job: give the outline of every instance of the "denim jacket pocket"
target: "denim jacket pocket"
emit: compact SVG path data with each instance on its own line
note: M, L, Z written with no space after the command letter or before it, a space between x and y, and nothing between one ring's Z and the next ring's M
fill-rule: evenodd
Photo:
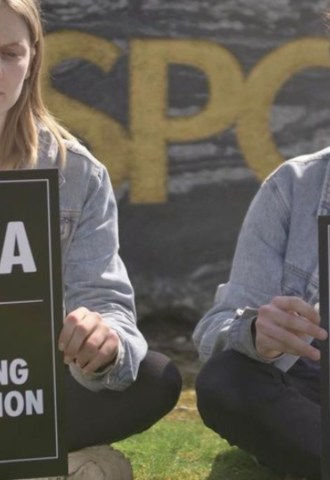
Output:
M289 295L301 297L310 303L316 303L318 300L318 285L317 276L312 272L308 272L292 264L286 263L284 264L284 268L282 280L282 291L284 295Z
M68 214L62 214L61 212L60 219L60 231L61 241L64 241L69 237L71 229L72 221Z
M73 236L78 222L79 212L71 210L66 209L60 211L60 235L61 239L62 255L64 256Z

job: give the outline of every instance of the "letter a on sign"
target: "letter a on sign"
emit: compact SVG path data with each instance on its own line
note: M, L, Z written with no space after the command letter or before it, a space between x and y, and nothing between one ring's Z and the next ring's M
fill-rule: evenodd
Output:
M21 265L24 272L27 273L36 272L36 267L29 242L23 222L8 222L0 262L0 274L11 274L14 265ZM17 247L18 254L14 255Z

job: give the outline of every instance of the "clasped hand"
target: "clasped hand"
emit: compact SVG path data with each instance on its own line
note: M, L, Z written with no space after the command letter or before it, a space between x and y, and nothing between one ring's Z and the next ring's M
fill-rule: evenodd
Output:
M64 324L60 334L58 344L59 350L63 351L65 363L75 362L82 370L86 374L92 373L99 369L108 365L115 360L118 352L119 344L119 338L117 333L104 323L100 314L95 312L91 312L87 308L81 307L68 314L64 321Z
M312 337L319 340L325 340L328 336L326 330L320 327L320 317L315 308L300 298L289 296L279 296L273 298L269 304L263 305L259 308L255 325L256 329L256 348L258 353L265 358L273 358L283 353L304 356L316 361L320 360L320 351L305 341L307 337Z

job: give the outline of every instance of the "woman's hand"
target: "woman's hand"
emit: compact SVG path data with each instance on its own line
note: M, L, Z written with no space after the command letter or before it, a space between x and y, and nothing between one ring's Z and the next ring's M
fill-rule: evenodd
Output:
M59 349L64 352L64 361L68 364L73 361L81 368L84 373L91 373L102 367L104 367L114 361L117 355L120 341L117 333L104 323L100 314L95 312L91 312L87 308L81 307L68 314L64 321L63 327L59 337Z
M327 332L319 326L320 320L318 312L309 304L300 298L287 296L280 296L272 299L270 303L259 308L255 325L256 329L256 348L258 353L265 358L273 358L283 353L287 353L310 358L312 360L320 360L320 351L305 341L306 337L310 336L320 340L325 340L327 337Z

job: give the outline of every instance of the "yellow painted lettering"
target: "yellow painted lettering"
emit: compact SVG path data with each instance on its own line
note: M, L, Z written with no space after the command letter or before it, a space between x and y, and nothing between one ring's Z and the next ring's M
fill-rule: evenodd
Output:
M131 45L131 93L130 97L131 115L130 121L133 138L134 160L130 168L132 202L164 202L167 197L167 142L186 142L205 138L220 132L234 123L238 112L243 83L243 76L241 68L235 57L226 49L214 43L201 40L134 40ZM168 104L168 66L171 64L189 65L202 71L206 76L209 85L208 100L206 106L194 115L177 117L167 116Z
M90 145L94 155L102 161L108 168L114 185L118 185L124 180L128 178L129 173L128 169L131 152L130 142L127 134L121 126L107 115L70 97L59 92L53 87L51 80L51 70L66 59L79 58L95 64L105 72L109 72L119 57L121 52L118 47L108 41L86 33L70 31L59 31L46 35L46 42L47 55L45 57L45 68L43 84L47 104L56 117L61 119L66 126L75 134L82 138Z
M259 179L263 179L284 160L276 146L269 127L269 120L270 112L276 96L284 84L293 76L304 69L316 67L324 67L329 68L329 44L326 38L305 38L290 42L272 52L259 62L251 72L247 80L242 99L242 105L239 116L237 128L237 133L239 144L247 162Z

